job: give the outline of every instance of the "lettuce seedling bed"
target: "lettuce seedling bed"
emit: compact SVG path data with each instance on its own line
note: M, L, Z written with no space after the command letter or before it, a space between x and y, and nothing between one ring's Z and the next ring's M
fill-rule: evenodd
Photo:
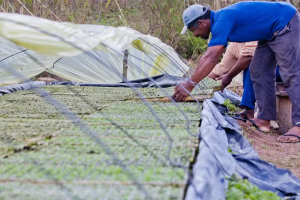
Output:
M131 101L139 97L131 88L108 88L67 86L47 86L42 89L47 90L52 96L80 117L83 122L95 133L93 138L69 121L65 116L41 97L32 91L20 91L0 97L0 138L0 199L39 199L43 198L60 199L143 199L146 193L155 199L182 199L186 187L189 168L195 157L198 147L198 138L199 124L201 104L194 103L183 103L177 104L181 111L171 102L147 102L151 109L141 101ZM163 97L167 95L158 88L139 88L138 92L146 98ZM173 88L164 89L170 96L173 92Z

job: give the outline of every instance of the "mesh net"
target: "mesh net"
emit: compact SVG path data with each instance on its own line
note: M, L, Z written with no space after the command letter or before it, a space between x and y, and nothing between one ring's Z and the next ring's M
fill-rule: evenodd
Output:
M213 92L212 88L217 85L212 80L200 83L194 93L189 98L195 102L176 103L171 98L174 88L161 88L150 76L165 73L171 80L178 82L171 75L182 76L189 69L173 50L156 39L125 29L110 37L101 34L108 30L102 27L93 27L94 32L88 34L74 25L64 24L32 18L38 21L31 26L21 16L0 14L0 26L10 29L1 32L3 42L10 51L3 49L1 56L0 68L2 75L2 84L15 83L26 81L41 70L49 70L72 80L91 82L101 76L105 83L124 81L145 77L158 87L154 88L120 88L65 86L46 86L27 91L20 91L0 97L0 199L39 199L44 198L61 199L182 199L190 177L190 170L198 149L198 134L201 104L197 99L201 94L207 97ZM127 41L118 46L108 45L108 41L122 42L125 36ZM28 40L17 37L20 30L25 31ZM129 67L128 76L119 70ZM52 29L63 32L53 36ZM30 34L42 37L30 40ZM74 34L65 36L65 29ZM54 40L52 49L49 41ZM13 22L15 29L9 27ZM11 40L22 46L14 45ZM16 33L11 35L5 33Z
M65 190L81 198L97 198L101 192L114 191L108 199L113 199L120 195L130 198L145 195L135 186L138 181L151 194L163 197L178 198L183 194L187 179L188 168L197 150L198 142L197 138L189 134L186 129L186 121L171 103L150 103L152 108L165 126L165 130L161 129L157 120L142 102L128 100L123 102L124 96L128 98L137 96L130 89L108 88L95 88L87 87L83 89L73 88L88 100L97 103L98 111L93 109L86 103L82 101L76 93L71 94L67 88L58 86L44 88L55 95L60 102L64 104L84 121L105 146L100 145L93 139L84 133L75 125L65 118L63 114L57 111L40 97L30 91L19 92L1 97L1 131L3 138L1 148L3 158L1 163L0 172L3 191L2 196L10 195L17 197L40 198L39 194L62 198ZM189 127L191 132L197 134L199 117L195 103L185 103L184 108L186 114L192 122ZM140 89L140 92L153 94L157 93L156 89ZM16 184L23 185L18 191L13 192ZM135 181L128 175L128 171L135 175ZM32 185L37 190L25 190ZM109 148L112 154L108 155L105 148ZM100 192L91 192L97 188L101 188ZM9 108L4 107L11 101ZM80 195L76 192L80 187ZM167 130L170 138L165 135ZM117 162L113 157L118 158Z

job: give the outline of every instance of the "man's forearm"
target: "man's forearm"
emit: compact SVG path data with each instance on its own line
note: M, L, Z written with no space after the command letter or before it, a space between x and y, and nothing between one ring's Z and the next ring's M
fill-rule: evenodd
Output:
M217 46L209 47L205 54L203 55L198 64L194 74L191 77L191 81L199 83L199 82L209 74L217 63L218 60L221 55L224 51L224 46L220 45ZM189 81L182 81L175 87L173 96L172 97L176 102L180 102L185 100L186 98L194 88L196 84L194 84Z
M191 80L198 83L206 77L213 69L217 63L218 62L209 57L205 57L203 56L199 62L195 71L195 73L191 76Z
M230 78L233 78L249 66L251 62L253 57L251 56L241 56L236 63L227 74Z
M208 48L208 51L203 55L198 64L194 74L191 76L191 80L198 83L203 79L208 76L208 75L213 69L218 62L219 58L223 53L225 48L218 46L214 47L212 47Z

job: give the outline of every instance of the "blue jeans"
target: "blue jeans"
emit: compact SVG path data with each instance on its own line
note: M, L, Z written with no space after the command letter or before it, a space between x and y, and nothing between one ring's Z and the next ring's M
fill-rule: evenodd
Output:
M255 106L256 99L255 96L253 85L252 81L250 77L249 67L247 67L243 72L243 86L244 90L241 103L241 106L243 106L247 108L249 108L254 110ZM282 82L282 80L279 73L279 66L277 66L276 73L276 82Z

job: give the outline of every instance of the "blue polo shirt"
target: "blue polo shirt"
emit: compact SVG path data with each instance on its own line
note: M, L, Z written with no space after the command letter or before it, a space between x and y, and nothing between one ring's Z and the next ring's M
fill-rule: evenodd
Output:
M212 11L211 16L211 29L212 37L209 43L208 47L214 46L221 45L227 46L228 41L233 42L240 42L259 41L270 40L275 32L284 28L296 13L296 8L290 4L286 3L272 2L240 2L227 7L216 12Z

